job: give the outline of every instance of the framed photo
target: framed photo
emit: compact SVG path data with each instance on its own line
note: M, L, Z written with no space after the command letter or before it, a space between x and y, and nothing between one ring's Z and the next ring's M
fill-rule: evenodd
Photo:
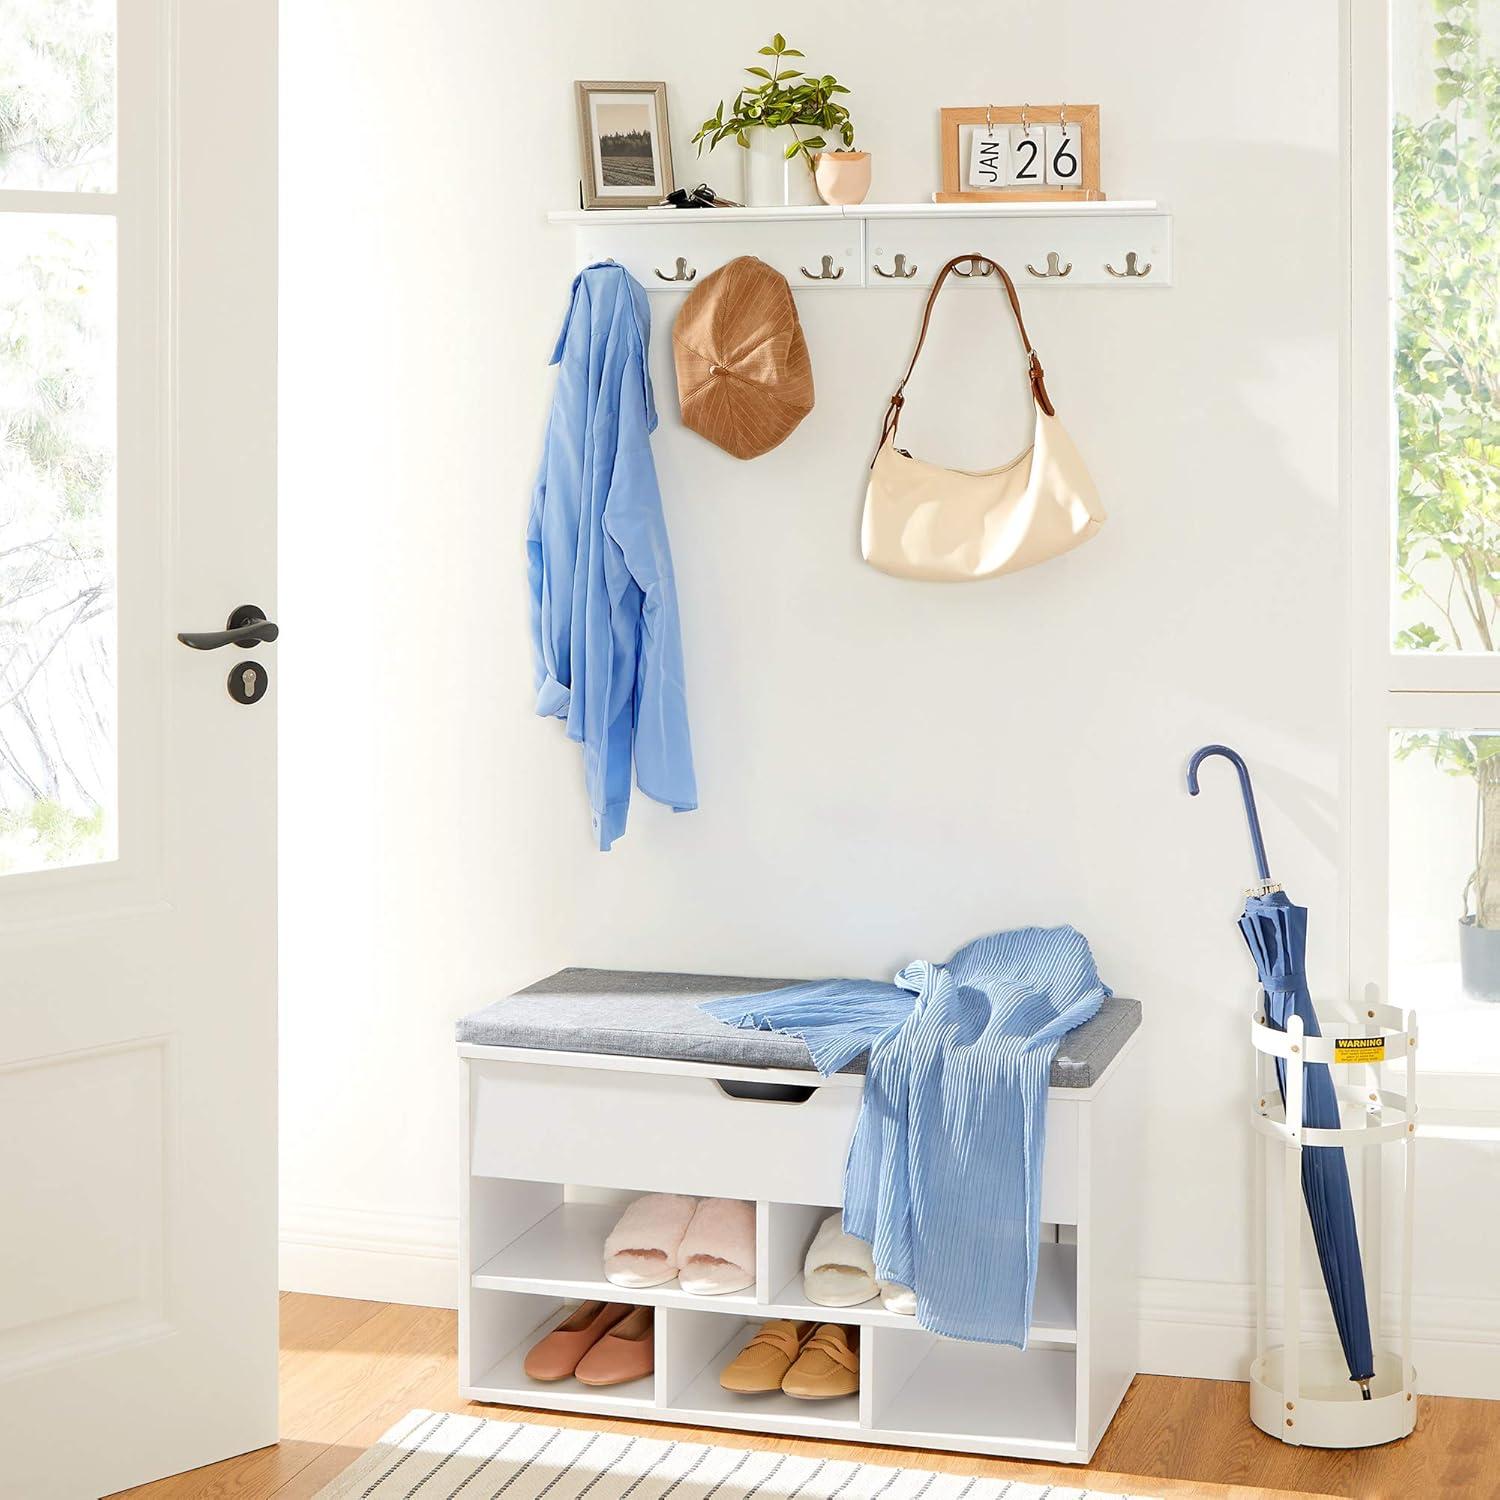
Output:
M1099 106L1093 105L1023 104L941 109L940 116L943 186L933 197L937 203L986 202L1037 202L1105 199L1099 180Z
M583 203L585 209L650 207L658 204L674 189L665 82L578 81L575 85L579 118Z

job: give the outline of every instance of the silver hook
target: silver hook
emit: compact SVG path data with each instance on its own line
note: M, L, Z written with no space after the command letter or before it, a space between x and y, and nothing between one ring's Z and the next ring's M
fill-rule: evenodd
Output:
M987 136L993 136L993 117L992 106L987 104L985 110L985 116L986 132Z
M808 270L805 265L800 267L802 274L809 279L832 280L840 278L844 273L844 268L841 264L835 271L833 267L833 257L827 253L821 257L820 270L816 272Z
M955 264L953 274L966 279L975 276L986 277L994 274L994 263L982 256L976 255L968 258L967 262L969 269L964 270Z
M697 276L696 268L688 268L684 257L678 256L675 261L674 273L669 275L658 268L653 268L655 275L662 280L672 282L690 282Z
M1028 117L1029 103L1021 105L1021 120L1024 135L1029 137L1030 133L1030 129Z
M1068 124L1065 113L1066 104L1059 104L1059 123L1065 135L1068 128Z
M1137 268L1138 258L1136 251L1131 251L1126 253L1125 262L1125 267L1124 271L1116 270L1110 263L1105 263L1104 267L1110 275L1119 278L1143 278L1150 274L1152 267L1152 263L1146 263L1143 267Z
M873 268L877 274L888 279L906 279L914 276L918 268L914 265L908 266L905 255L898 252L894 257L894 269L886 272L877 262Z
M1046 270L1038 271L1030 262L1026 263L1026 269L1032 276L1042 278L1060 278L1065 277L1071 273L1073 266L1071 262L1064 266L1060 266L1060 256L1058 252L1048 251L1046 257Z

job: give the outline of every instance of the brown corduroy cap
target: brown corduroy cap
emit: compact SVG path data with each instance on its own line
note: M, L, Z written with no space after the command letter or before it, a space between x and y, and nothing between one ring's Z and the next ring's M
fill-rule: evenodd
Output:
M734 456L747 460L768 452L782 442L814 406L814 392L810 360L789 284L780 273L753 256L737 257L706 277L686 298L674 326L674 357L683 423Z

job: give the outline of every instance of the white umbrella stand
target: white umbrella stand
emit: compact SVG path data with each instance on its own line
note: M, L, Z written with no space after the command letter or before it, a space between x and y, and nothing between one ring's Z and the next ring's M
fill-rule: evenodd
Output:
M1299 1015L1290 1016L1285 1032L1267 1023L1259 990L1250 1028L1254 1060L1252 1210L1255 1298L1255 1353L1250 1373L1251 1417L1258 1428L1288 1444L1342 1449L1372 1446L1409 1436L1416 1422L1416 1389L1411 1357L1412 1252L1417 1125L1415 1013L1382 1003L1371 985L1357 1022L1330 1018L1325 1036L1307 1036ZM1350 1178L1361 1183L1356 1205L1376 1366L1368 1400L1352 1380L1329 1315L1308 1319L1304 1311L1303 1265L1307 1218L1303 1200L1301 1158L1304 1148L1325 1146L1352 1152ZM1398 1326L1394 1348L1382 1341L1382 1249L1384 1214L1383 1152L1401 1149ZM1333 1077L1340 1111L1340 1129L1316 1129L1303 1125L1304 1066L1325 1063ZM1270 1194L1280 1197L1280 1344L1267 1342L1272 1298L1268 1266L1268 1241L1276 1214ZM1285 1063L1285 1106L1277 1084L1276 1059ZM1393 1062L1401 1068L1393 1081L1386 1075ZM1279 1177L1270 1164L1281 1157Z

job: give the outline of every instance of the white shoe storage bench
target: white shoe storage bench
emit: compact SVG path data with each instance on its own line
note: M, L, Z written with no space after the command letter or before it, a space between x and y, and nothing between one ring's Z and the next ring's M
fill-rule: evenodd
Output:
M819 1080L800 1042L766 1032L739 1032L701 1014L696 1002L715 994L750 994L788 981L567 970L459 1022L462 1098L460 1382L471 1401L1076 1463L1088 1461L1137 1369L1136 1272L1140 1086L1133 1044L1140 1006L1118 999L1064 1042L1049 1090L1039 1272L1029 1347L1024 1351L943 1338L874 1303L839 1310L810 1304L802 1294L802 1260L820 1218L841 1203L843 1168L863 1089L857 1071ZM747 1199L757 1204L756 1283L741 1293L711 1298L686 1294L674 1283L642 1291L616 1287L603 1278L603 1241L626 1201L650 1191ZM717 1383L720 1369L768 1318L817 1319L861 1328L861 1389L856 1396L818 1402L726 1392ZM522 1371L525 1353L569 1306L590 1298L655 1307L655 1372L615 1389L530 1381Z

